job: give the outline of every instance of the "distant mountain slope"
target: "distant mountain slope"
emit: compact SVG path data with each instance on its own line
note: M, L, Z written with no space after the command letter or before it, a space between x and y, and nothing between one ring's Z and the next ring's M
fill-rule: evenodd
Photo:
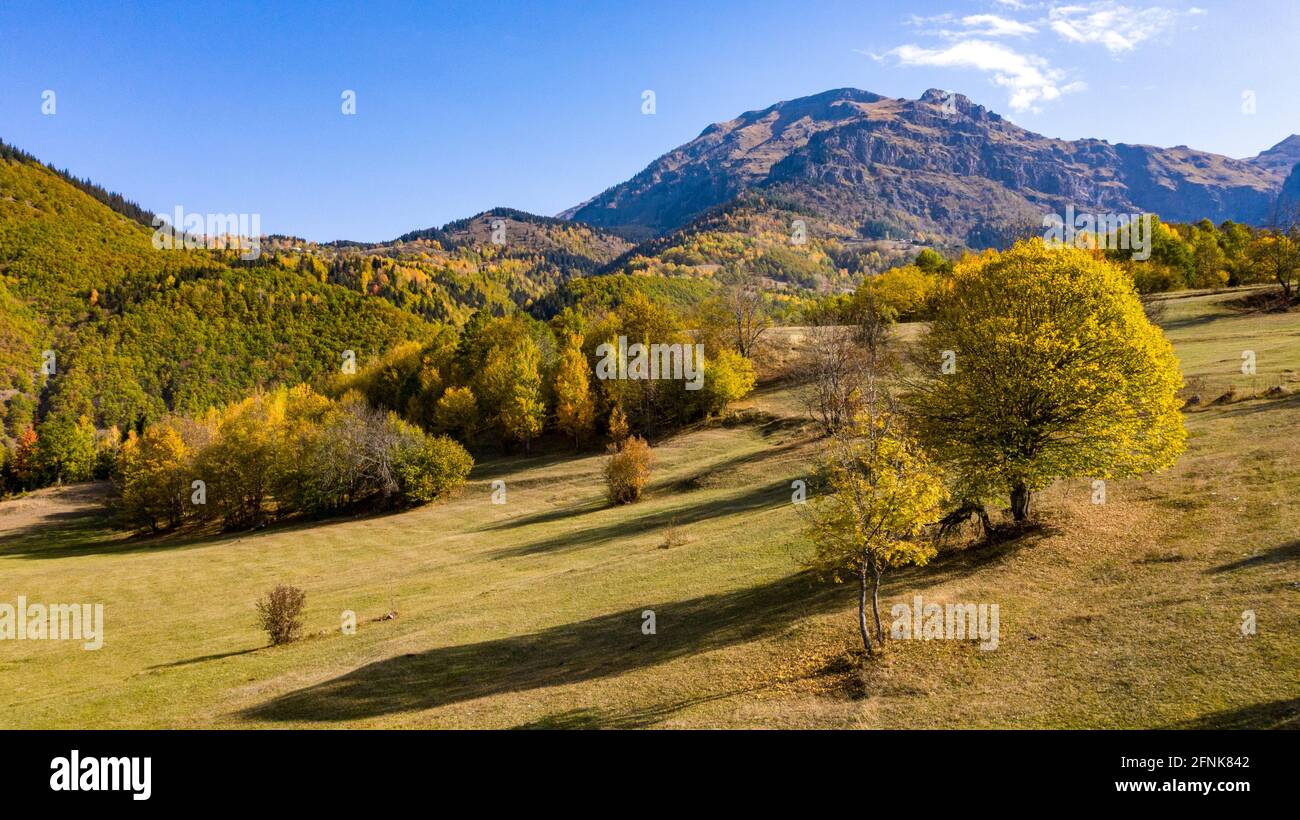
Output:
M474 311L482 309L498 315L517 308L531 308L571 278L592 274L632 248L630 243L617 235L587 225L506 208L496 208L440 227L409 232L391 241L377 243L335 242L319 245L288 237L275 237L268 247L280 252L310 256L321 262L328 281L390 301L403 309L430 320L463 323Z
M45 164L26 152L0 140L0 159L12 160L32 164L39 164L120 214L145 226L151 226L155 215L138 204L117 193L109 191L87 179L77 178L66 170L61 170Z
M436 237L450 247L475 246L495 243L494 230L499 224L501 244L513 252L568 254L575 258L588 259L597 264L603 263L626 251L631 243L617 235L601 229L556 218L537 215L509 208L494 208L471 217L451 222L436 230ZM419 236L426 232L415 232L398 238L397 243Z
M1167 149L1090 139L1071 141L1048 138L1023 129L962 96L931 90L917 100L894 99L855 89L838 89L768 107L707 128L696 139L660 157L633 178L560 215L567 218L639 236L661 235L684 225L704 211L750 190L766 190L870 237L928 232L959 242L979 245L988 233L1008 223L1040 222L1044 212L1059 212L1067 206L1100 212L1156 212L1167 220L1228 219L1257 223L1266 220L1286 173L1279 168L1290 141L1252 160L1238 160L1181 146Z
M627 182L616 185L586 203L563 212L561 216L599 226L629 230L643 238L678 228L709 208L725 202L766 180L774 165L807 146L812 136L861 117L868 106L886 99L875 94L854 89L839 89L745 113L735 119L709 126L696 139L660 157Z
M360 361L405 339L427 337L438 329L389 304L322 281L318 271L266 254L254 263L238 261L235 251L154 250L150 230L117 213L45 166L25 159L0 159L0 392L12 387L37 395L50 410L90 415L100 424L125 426L176 409L195 410L241 397L255 387L303 381L337 371L344 350L354 350ZM37 373L45 348L56 353L56 373L49 379Z
M709 279L730 269L750 268L763 278L769 290L840 290L854 287L865 273L878 272L899 263L916 251L906 242L864 239L845 226L821 217L816 211L776 197L767 191L752 191L705 212L680 229L643 242L603 269L601 273L651 274Z
M1245 161L1252 164L1277 172L1285 176L1300 162L1300 135L1293 134L1276 145Z
M1282 224L1295 221L1300 217L1300 163L1297 163L1284 183L1278 199L1278 222Z

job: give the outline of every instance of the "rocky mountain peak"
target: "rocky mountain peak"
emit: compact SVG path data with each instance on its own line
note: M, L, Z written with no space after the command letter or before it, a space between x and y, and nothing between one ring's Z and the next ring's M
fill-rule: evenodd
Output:
M1068 205L1101 213L1154 212L1173 221L1233 219L1258 224L1273 208L1285 177L1300 156L1300 137L1291 137L1252 160L1238 160L1181 146L1169 149L1085 139L1072 141L1048 138L1017 126L959 93L930 88L916 100L891 98L859 89L843 88L781 102L708 127L694 140L663 155L637 175L560 215L643 239L673 231L707 211L752 190L769 191L863 232L935 233L963 243L999 224L1033 222Z
M1296 164L1300 162L1300 134L1293 134L1247 161L1278 172L1284 175L1289 174Z

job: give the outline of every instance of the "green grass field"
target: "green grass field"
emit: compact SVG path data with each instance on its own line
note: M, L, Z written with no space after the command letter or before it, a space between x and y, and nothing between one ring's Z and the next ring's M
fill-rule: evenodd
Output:
M780 381L762 386L731 421L688 431L657 444L658 464L648 498L631 507L610 508L604 500L600 456L556 453L483 461L462 493L448 501L400 514L297 524L246 534L133 539L111 529L96 484L48 490L0 504L0 601L103 602L107 632L103 649L87 652L71 641L0 641L0 727L1228 727L1300 725L1300 314L1245 314L1231 309L1232 293L1171 298L1164 322L1201 404L1188 408L1189 449L1172 471L1109 485L1107 503L1095 506L1087 478L1058 482L1038 501L1043 526L1014 542L945 552L930 566L898 572L886 583L881 602L986 602L1000 605L1001 646L989 653L966 641L892 641L884 656L864 664L856 654L855 590L822 582L801 569L802 521L790 501L792 480L806 476L819 446L790 387ZM308 591L306 639L270 649L254 623L253 601L279 581ZM1256 351L1257 375L1241 374L1241 351ZM1258 634L1241 635L1242 611L1256 612ZM344 609L358 614L355 635L339 630ZM494 479L506 481L506 504L491 503ZM643 611L654 610L658 632L642 634ZM1248 398L1280 383L1283 395ZM797 348L797 330L775 332ZM1213 403L1231 386L1235 400Z

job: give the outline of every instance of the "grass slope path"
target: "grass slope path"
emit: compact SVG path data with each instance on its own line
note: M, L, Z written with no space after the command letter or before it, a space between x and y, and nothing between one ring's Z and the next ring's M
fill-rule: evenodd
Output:
M1000 605L1001 643L995 652L960 641L893 641L883 659L857 672L853 590L819 583L800 569L801 521L790 503L790 481L804 476L816 450L788 386L761 389L735 424L690 430L658 446L659 466L646 500L630 508L608 509L601 495L600 457L556 454L485 461L457 498L402 514L288 526L254 534L133 540L110 529L95 485L52 489L0 504L0 599L104 602L107 638L97 653L68 642L0 642L0 725L11 727L143 726L714 727L1183 727L1296 726L1300 718L1300 515L1299 398L1294 394L1189 408L1190 450L1171 472L1111 485L1105 505L1093 505L1088 479L1058 482L1043 495L1044 526L1016 542L946 553L929 567L897 573L881 592L885 607L923 595L927 602L982 602ZM1257 384L1295 384L1300 363L1300 316L1234 314L1220 295L1171 300L1167 329L1193 383L1248 392L1253 384L1239 372L1241 349L1258 350ZM252 600L281 580L308 590L306 641L267 649L253 622ZM357 612L357 634L340 634L341 611ZM1255 611L1259 634L1242 637L1241 613ZM489 502L494 479L506 480L507 504ZM642 612L656 612L657 634L642 635ZM666 528L675 525L684 542L662 549Z

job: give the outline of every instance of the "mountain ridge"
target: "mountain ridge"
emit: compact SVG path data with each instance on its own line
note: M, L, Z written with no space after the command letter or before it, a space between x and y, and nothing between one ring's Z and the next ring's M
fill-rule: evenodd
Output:
M1295 158L1300 162L1300 137L1291 136L1253 158L1237 159L1181 146L1167 148L1094 139L1062 140L1031 132L962 95L931 88L915 100L887 97L861 89L843 88L773 104L706 127L697 138L660 156L635 175L559 216L645 239L678 229L709 209L753 189L764 189L803 203L822 214L858 228L865 236L931 231L967 245L996 223L1038 221L1045 211L1059 211L1067 205L1104 212L1155 212L1172 221L1233 219L1254 224L1265 222Z

